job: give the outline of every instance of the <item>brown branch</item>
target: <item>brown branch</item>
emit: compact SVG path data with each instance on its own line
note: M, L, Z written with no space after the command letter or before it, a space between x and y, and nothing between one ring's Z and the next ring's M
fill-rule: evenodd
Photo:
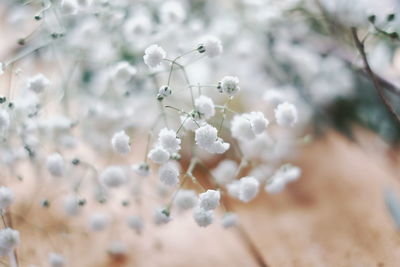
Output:
M368 75L371 79L378 94L381 99L389 111L391 113L398 123L400 123L400 118L389 101L386 99L382 86L381 81L382 83L382 79L378 79L376 75L372 70L370 66L364 49L364 45L360 40L358 37L356 28L352 27L351 30L355 45L361 56L363 61L365 70Z

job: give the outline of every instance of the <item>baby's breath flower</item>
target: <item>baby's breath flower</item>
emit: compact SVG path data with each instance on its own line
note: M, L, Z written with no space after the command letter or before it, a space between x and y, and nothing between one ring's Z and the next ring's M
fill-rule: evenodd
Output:
M100 175L100 181L105 185L108 187L118 187L125 183L127 181L127 177L125 172L121 167L115 166L108 166Z
M230 183L235 177L238 166L236 162L232 160L227 159L220 162L216 168L212 170L212 174L214 178L216 183L220 185L224 185Z
M179 177L178 179L179 173L179 171L176 165L171 162L168 162L166 163L160 167L159 171L159 175L160 181L164 184L168 186L174 186L178 184L179 182Z
M278 169L267 183L265 187L265 189L267 192L272 194L281 192L285 187L288 183L295 181L300 177L301 173L301 169L297 167L290 164L285 164Z
M134 215L129 215L127 219L127 224L129 227L137 232L137 234L141 234L142 230L143 232L144 224L143 219L141 217Z
M253 177L249 176L245 177L244 177L239 180L240 184L239 189L239 199L244 202L248 202L255 198L258 193L259 189L259 184L258 180Z
M54 153L47 157L47 159L46 166L51 175L55 177L59 177L63 176L65 167L64 164L64 160L62 156L58 153Z
M165 58L166 57L166 53L163 48L155 44L152 45L145 49L145 54L143 57L145 64L149 66L150 68L154 68L158 67Z
M280 179L275 179L267 183L265 187L265 191L271 194L274 194L282 192L286 185L284 181Z
M174 153L180 150L181 146L180 148L181 141L176 135L175 131L167 129L168 128L164 128L160 131L158 139L160 145L166 150L170 153Z
M154 221L156 225L167 224L171 219L169 211L165 209L161 208L157 208L155 211L154 216Z
M220 203L220 191L212 190L208 190L205 192L200 194L199 197L199 206L201 209L208 210L212 210L218 207Z
M159 95L163 97L164 98L169 96L173 93L172 92L168 85L164 85L160 87L159 90Z
M195 99L195 105L196 109L201 115L203 117L207 120L215 115L215 107L213 102L211 98L210 98L206 96L202 95Z
M123 28L124 32L124 35L128 40L135 37L142 36L146 35L150 33L152 29L152 23L150 19L146 16L142 15L138 15L133 17L126 21Z
M197 200L197 196L194 190L188 190L182 189L178 191L175 198L174 203L180 210L185 210L193 208L197 203L198 199Z
M156 163L160 164L164 164L165 163L169 160L170 156L169 152L167 150L160 146L157 146L151 150L150 151L148 155L148 159L149 158Z
M222 219L222 225L224 228L228 228L236 226L238 223L238 219L239 219L237 214L229 212L225 213Z
M298 116L296 107L292 104L285 102L286 103L279 104L275 110L275 117L277 122L280 126L293 127L296 123L298 119Z
M230 144L226 142L224 142L221 138L217 138L217 139L207 150L208 152L216 154L222 154L226 152L230 147Z
M74 195L70 195L66 197L64 201L64 209L65 213L69 216L75 216L79 215L80 211L79 199Z
M145 177L149 176L150 172L150 168L148 164L144 162L140 163L139 163L132 166L132 170L138 175L144 177Z
M121 154L125 154L129 153L131 149L130 144L130 137L124 132L126 131L119 131L112 136L111 143L113 148L116 152Z
M0 256L4 256L8 254L19 244L20 240L19 236L19 232L10 228L7 228L0 230Z
M180 23L185 19L186 15L186 13L181 3L177 1L166 1L161 7L160 14L161 22L166 25L171 24L175 24Z
M262 134L265 129L268 126L269 122L265 117L263 113L261 112L251 112L250 115L250 123L253 131L255 135Z
M236 94L240 91L239 82L239 81L238 77L232 76L225 76L220 82L221 90L230 96L232 96Z
M105 229L109 222L109 219L107 215L102 213L95 213L90 216L89 224L91 230L96 231L101 231Z
M255 138L255 134L253 130L251 122L246 116L242 115L235 115L231 122L231 130L232 136L239 140L244 141L249 141L254 139Z
M69 15L73 15L77 13L78 9L78 5L76 0L62 0L61 5L61 12L64 14Z
M198 207L193 210L193 217L196 223L201 227L205 227L209 225L213 222L213 211L211 210L205 210L199 207Z
M40 73L36 75L28 80L28 89L29 89L36 93L40 93L44 91L50 84L50 81L42 74Z
M113 73L114 79L118 80L119 81L126 82L130 80L137 72L136 68L131 65L127 62L125 61L124 61L117 63L118 64L114 67L114 71Z
M61 267L65 266L65 259L61 254L55 253L49 253L48 258L48 260L50 267Z
M204 53L210 58L218 56L223 52L223 47L220 40L217 38L213 36L207 36L209 37L205 37L204 39L198 47L197 49L199 52L200 53Z
M5 209L9 207L14 201L14 195L13 191L9 188L8 187L0 186L0 209Z
M196 144L200 147L204 149L207 149L211 147L217 139L217 129L209 124L205 124L205 125L199 128L195 131L195 138Z

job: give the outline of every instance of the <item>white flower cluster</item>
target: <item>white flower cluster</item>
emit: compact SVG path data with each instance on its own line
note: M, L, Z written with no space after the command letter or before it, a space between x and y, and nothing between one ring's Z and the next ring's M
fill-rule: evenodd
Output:
M216 128L208 124L205 124L205 125L199 128L195 131L195 140L197 145L201 148L206 150L211 153L220 154L224 153L229 149L230 145L230 144L225 142L220 138L217 135L218 132Z
M20 240L19 236L19 232L10 228L7 228L0 230L0 256L5 256L11 253L15 247L19 244Z
M286 164L277 170L267 183L265 187L265 190L269 193L273 194L281 192L285 187L288 183L295 181L301 176L301 169L295 166L288 164Z
M198 206L194 208L193 213L193 217L195 221L199 226L204 227L205 227L209 225L213 222L213 210L215 210L219 205L221 196L219 191L213 190L207 190L206 192L202 193L199 195L199 199Z

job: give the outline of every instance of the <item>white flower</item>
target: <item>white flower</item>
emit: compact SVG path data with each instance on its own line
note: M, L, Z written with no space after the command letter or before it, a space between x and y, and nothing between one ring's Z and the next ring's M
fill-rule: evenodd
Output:
M130 39L137 36L141 36L146 35L150 33L152 29L152 22L148 17L148 16L143 15L139 15L133 17L126 21L124 25L124 34L127 39Z
M286 185L284 181L280 179L275 179L270 182L266 184L265 189L265 191L271 194L279 193L282 192Z
M172 93L172 92L168 85L164 85L160 87L159 90L159 95L161 95L163 97L167 97L171 95Z
M144 162L138 164L136 164L132 166L132 170L138 175L144 177L145 177L149 176L150 172L150 169L148 164Z
M187 130L194 131L199 128L199 126L203 124L203 121L200 119L190 117L187 115L184 115L180 116L181 123L182 123L184 128Z
M251 122L247 117L247 116L243 114L244 115L235 115L231 122L231 130L232 136L239 140L244 141L249 141L254 139L255 135Z
M160 14L161 22L164 24L175 24L180 23L185 19L186 15L186 13L181 3L180 3L176 1L166 1L161 7Z
M258 135L264 132L265 129L269 123L269 121L265 118L263 113L261 112L251 112L250 115L250 123L253 131L255 135Z
M272 194L274 193L278 193L282 191L288 183L295 181L301 176L301 169L298 167L294 166L290 164L285 164L278 169L271 178L269 182L268 181L264 189L268 192Z
M55 253L49 253L48 260L50 267L63 267L65 264L65 259L61 254Z
M160 146L157 146L151 150L148 155L148 159L149 158L156 163L161 164L162 164L168 161L170 157L170 156L169 152Z
M5 209L9 207L14 201L14 195L13 191L9 188L8 187L0 186L0 209Z
M208 119L214 116L215 114L215 107L213 102L211 98L210 98L206 96L202 95L195 99L195 107L196 109L201 115L203 117L206 119Z
M207 150L208 152L216 154L220 154L224 153L230 148L230 144L226 142L224 142L221 138L217 138L217 139Z
M224 185L230 183L235 177L238 166L236 162L232 160L224 160L220 162L216 168L212 170L212 174L215 179L215 182L219 184L220 185Z
M293 127L296 123L298 119L298 116L296 107L292 104L285 102L286 103L279 104L275 110L275 117L278 124L278 125L283 126L288 126Z
M273 89L268 89L263 95L263 100L265 101L272 106L275 107L280 104L284 102L287 97L283 90Z
M62 0L61 5L61 12L67 15L73 15L77 13L78 9L78 5L76 1L77 0Z
M44 91L45 88L49 86L50 82L43 74L40 73L36 75L28 80L28 88L36 93L40 93Z
M238 223L238 215L234 213L228 212L226 213L225 213L222 219L222 226L225 228L229 228L237 225Z
M165 60L166 54L166 53L163 48L155 44L152 45L145 49L145 54L143 57L145 64L152 68L158 67L161 63L164 58Z
M0 230L0 256L4 256L8 254L19 244L20 240L19 236L19 232L10 228L7 228Z
M165 209L159 208L155 210L154 216L154 220L155 224L159 225L168 223L169 221L170 223L171 218L169 213L170 212Z
M64 210L66 214L70 216L74 216L79 215L80 211L79 201L77 197L74 195L70 195L66 197L64 201Z
M185 210L193 208L197 203L198 199L197 200L197 196L194 190L190 190L180 189L177 193L175 198L174 203L180 210Z
M222 91L226 93L230 96L232 96L236 94L240 91L239 82L239 81L238 77L232 76L225 76L220 82L220 86Z
M144 223L142 218L138 216L134 215L130 215L132 216L128 216L127 220L127 224L129 227L137 232L137 234L140 234L142 231L144 227Z
M130 144L130 137L124 132L126 131L119 131L112 136L111 143L113 148L116 152L121 154L125 154L129 153L131 149Z
M164 184L168 186L173 186L179 183L179 177L178 179L179 173L179 171L176 165L171 162L168 162L161 166L159 170L159 175L160 181Z
M94 231L101 231L105 229L109 222L109 220L108 216L102 213L95 213L91 215L89 221L90 229Z
M100 175L100 180L102 183L108 187L118 187L127 181L127 177L125 172L121 167L115 166L110 166L105 169Z
M47 157L47 159L46 164L47 168L51 175L55 177L59 177L63 175L64 173L65 166L64 165L64 160L62 156L58 153L54 153Z
M199 197L199 207L205 210L212 210L218 207L220 203L220 191L212 190L208 190L205 192L200 194Z
M124 61L123 62L116 63L118 64L114 67L114 74L113 72L114 79L124 82L128 82L137 72L136 68L129 64L128 62Z
M168 128L164 128L160 131L158 139L160 145L171 154L174 153L175 153L180 150L181 146L180 148L181 141L176 135L175 131L167 129Z
M195 138L196 144L200 147L204 149L207 149L213 145L217 139L217 129L209 124L205 124L205 125L199 128L195 131Z
M220 40L217 38L212 36L208 36L202 41L201 45L198 46L198 50L200 53L204 53L210 58L218 56L223 52L223 47Z
M213 211L211 210L205 210L201 208L198 207L193 210L193 217L196 223L201 227L205 227L209 225L213 222Z
M0 112L0 131L2 131L8 129L8 128L10 124L10 117L7 111L3 109L1 109Z
M259 189L259 184L258 180L253 177L249 176L245 177L244 177L239 180L240 183L239 188L239 194L238 198L242 201L244 202L248 202L255 198L258 193Z

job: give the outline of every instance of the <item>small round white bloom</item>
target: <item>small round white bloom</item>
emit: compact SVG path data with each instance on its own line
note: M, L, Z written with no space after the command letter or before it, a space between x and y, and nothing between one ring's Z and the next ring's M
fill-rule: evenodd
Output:
M136 68L132 66L132 65L125 61L117 63L117 64L114 69L114 74L113 72L114 79L124 82L128 82L137 72Z
M231 122L231 130L232 136L239 140L244 141L249 141L254 139L255 138L255 134L250 120L249 120L245 114L241 115L235 115Z
M0 131L2 131L8 129L8 128L10 124L10 118L9 114L6 110L2 109L0 111Z
M216 154L220 154L224 153L230 148L230 144L226 142L224 142L221 138L217 138L217 139L207 150L208 152Z
M203 124L203 120L195 118L189 117L187 116L189 115L182 115L181 117L180 115L180 120L183 125L183 126L186 130L193 131L194 131L199 128L199 126Z
M145 54L143 57L145 64L149 66L150 68L154 68L158 67L165 58L166 57L166 53L163 48L155 44L152 45L145 49Z
M154 220L155 224L159 225L164 224L168 224L166 223L170 222L171 218L168 210L160 208L159 208L155 210L154 216Z
M285 102L286 103L279 104L275 110L275 117L278 124L278 125L283 126L288 126L293 127L296 123L298 119L298 116L296 107L292 104Z
M44 91L45 88L49 86L50 82L43 74L40 73L36 75L28 80L28 88L36 93L40 93Z
M220 191L212 190L208 190L205 192L200 194L199 197L199 207L205 210L212 210L218 207L220 203Z
M175 131L167 129L168 128L164 128L160 131L158 139L160 145L170 153L175 153L181 149L180 144L181 144L181 140L177 137Z
M127 39L131 39L134 37L146 35L150 33L152 29L152 22L148 17L148 16L143 15L139 15L133 17L126 21L124 25L124 34Z
M61 5L61 12L64 14L69 15L73 15L77 13L78 9L78 5L76 0L62 0Z
M198 47L198 51L201 53L205 53L210 58L218 56L223 52L223 47L220 40L217 38L213 36L207 36L209 37L205 37L204 39Z
M179 171L176 165L170 162L168 162L161 166L159 170L159 175L160 181L164 184L168 186L174 186L178 184L179 182Z
M79 201L77 197L74 195L70 195L66 197L64 201L64 210L67 215L71 216L75 216L79 215L80 211Z
M265 191L271 194L274 194L279 193L283 191L286 185L286 183L281 179L273 179L271 182L267 183L265 187Z
M258 135L264 132L265 128L268 126L269 122L265 117L263 113L261 112L251 112L250 115L250 123L253 131L255 135Z
M215 107L213 102L211 98L210 98L206 96L202 95L195 99L195 107L196 109L201 115L203 117L206 119L208 119L214 116L215 114Z
M216 168L212 170L212 174L215 179L215 182L220 185L224 185L229 183L232 182L235 177L238 166L236 162L232 160L224 160L220 162Z
M148 155L148 159L149 158L156 163L160 164L164 164L165 163L169 160L170 156L169 152L162 147L161 146L157 146L151 150Z
M127 181L127 177L125 172L121 167L115 166L110 166L105 169L100 175L100 180L102 183L108 187L118 187Z
M211 210L205 210L201 208L198 207L193 210L193 217L197 224L201 227L205 227L209 225L213 222L213 211Z
M145 177L149 176L150 172L150 169L148 164L144 162L138 164L136 164L132 166L132 170L138 175L144 177Z
M137 232L137 234L139 234L143 231L144 225L143 219L141 217L134 215L130 215L132 216L128 216L127 220L127 224L129 227Z
M182 189L178 191L175 198L174 203L180 210L185 210L193 208L197 203L198 199L197 200L197 195L194 190L188 190Z
M9 207L14 201L14 195L13 191L10 188L2 186L0 188L0 209L5 209Z
M105 229L109 222L109 219L107 215L102 213L95 213L91 215L89 221L90 229L94 231L101 231Z
M232 96L236 94L240 91L239 82L239 81L238 77L232 76L225 76L220 82L220 84L222 91L226 93L230 96Z
M7 228L0 230L0 256L4 256L8 254L19 244L20 240L19 236L19 232L10 228Z
M259 184L258 180L253 177L249 176L240 179L239 191L239 195L238 197L241 201L246 202L248 202L255 198L258 193L259 189Z
M265 101L272 106L275 107L284 102L286 102L285 101L287 97L283 91L282 90L272 89L268 89L263 95L263 100Z
M172 93L172 92L168 85L164 85L160 87L159 90L159 95L161 95L163 97L167 97L171 95Z
M48 258L48 260L50 267L63 267L65 264L65 259L61 254L55 253L49 253Z
M126 131L121 131L114 134L111 140L111 143L113 148L116 152L121 154L125 154L129 153L131 149L130 144L130 137L124 132Z
M222 219L222 225L224 228L228 228L236 226L238 223L238 215L234 213L228 212L226 213L225 213Z
M213 145L217 139L217 129L209 124L205 124L205 125L199 128L195 131L195 138L196 144L200 147L204 149L207 149Z
M63 157L58 153L54 153L47 157L46 165L48 170L52 176L57 177L61 177L64 173L65 166Z
M186 13L181 3L180 3L176 1L166 1L161 7L160 14L160 18L162 23L165 24L174 24L181 23L186 17Z
M227 185L226 187L229 195L235 198L239 199L240 189L240 181L237 180L233 182L228 184Z

